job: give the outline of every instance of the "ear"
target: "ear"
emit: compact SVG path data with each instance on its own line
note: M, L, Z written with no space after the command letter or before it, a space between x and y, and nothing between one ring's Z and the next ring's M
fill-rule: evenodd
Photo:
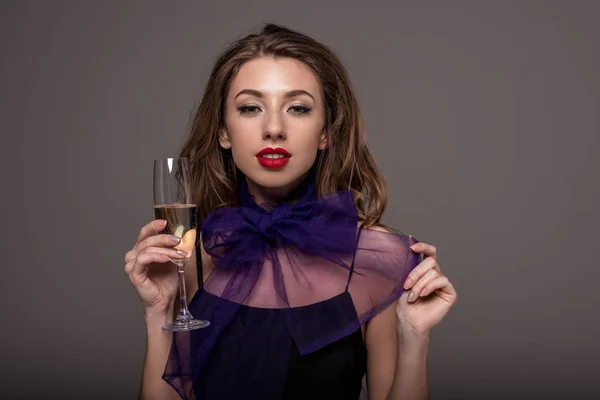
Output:
M327 147L327 140L325 131L323 131L320 136L319 140L318 149L321 150L325 150Z
M227 130L224 128L219 131L219 142L222 148L226 149L230 149L231 148L231 144Z

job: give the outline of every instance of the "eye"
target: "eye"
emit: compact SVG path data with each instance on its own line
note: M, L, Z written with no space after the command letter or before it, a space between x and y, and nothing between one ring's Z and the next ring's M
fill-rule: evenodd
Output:
M260 110L261 109L257 106L253 105L245 105L237 108L237 109L240 113L241 114L248 115L252 115L257 114Z
M294 105L289 108L290 111L295 114L305 114L310 112L311 110L311 108L301 105Z

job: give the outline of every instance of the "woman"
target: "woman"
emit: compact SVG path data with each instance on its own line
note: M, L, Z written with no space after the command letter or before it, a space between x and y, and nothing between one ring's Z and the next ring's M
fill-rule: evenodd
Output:
M148 399L189 398L214 399L294 399L299 398L358 399L365 372L369 399L427 399L426 360L430 330L441 321L456 300L456 291L437 265L435 247L383 227L379 221L386 205L386 186L365 142L359 110L346 70L330 49L302 34L269 23L262 31L233 43L216 62L182 155L190 159L201 231L196 249L185 272L191 311L196 318L210 320L209 328L173 335L160 329L173 318L176 293L176 272L169 260L183 257L172 249L180 239L161 234L165 221L156 220L143 227L132 250L127 253L125 269L144 306L148 337L140 398Z

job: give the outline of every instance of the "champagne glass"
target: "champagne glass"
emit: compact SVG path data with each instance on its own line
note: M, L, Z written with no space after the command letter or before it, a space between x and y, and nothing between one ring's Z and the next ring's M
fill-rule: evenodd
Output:
M154 160L154 207L156 219L162 219L167 221L165 228L161 233L174 235L182 239L175 249L185 251L188 256L184 259L173 259L172 262L177 265L179 292L179 314L173 322L161 328L166 331L189 331L209 326L211 322L195 319L188 309L186 295L184 279L184 267L195 245L197 224L196 215L196 206L193 202L191 194L189 162L187 158L166 158Z

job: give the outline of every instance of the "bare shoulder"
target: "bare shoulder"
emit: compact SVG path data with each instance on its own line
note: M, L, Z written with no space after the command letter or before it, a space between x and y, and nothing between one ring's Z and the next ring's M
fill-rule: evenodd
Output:
M391 232L390 230L380 225L374 225L367 228L363 228L382 232ZM360 224L359 225L360 227Z
M381 224L375 224L377 225L373 225L366 227L362 227L364 229L377 231L382 232L390 233L394 233L396 234L401 232L399 230L389 226ZM359 221L358 225L356 226L361 227L362 222Z

